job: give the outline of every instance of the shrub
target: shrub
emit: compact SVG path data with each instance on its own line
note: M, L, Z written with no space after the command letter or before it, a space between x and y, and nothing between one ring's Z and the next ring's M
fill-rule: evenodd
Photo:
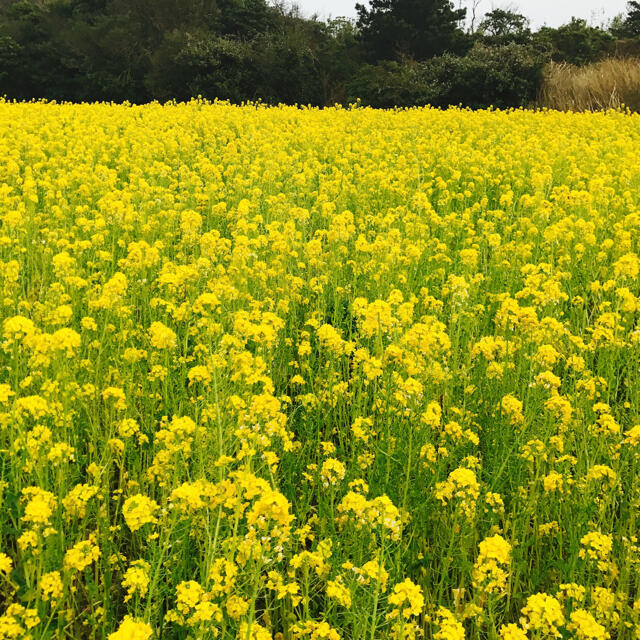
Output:
M424 66L412 61L402 63L386 61L373 65L364 65L358 74L351 81L348 88L349 102L353 102L357 99L361 99L363 104L378 108L405 107L416 105L435 104L442 93L442 88L437 79L432 79L425 76L424 71Z
M481 108L491 106L502 108L524 106L535 100L545 62L544 53L531 46L512 43L504 45L491 47L477 43L465 57L444 56L428 61L424 66L424 73L432 82L436 81L442 90L438 100L434 103L441 107L459 103L472 108Z
M444 107L459 104L474 108L493 106L501 108L523 106L535 101L545 61L545 54L532 46L512 43L498 46L488 46L477 43L466 56L443 55L424 62L386 63L366 67L350 87L352 98L360 97L365 104L378 107L407 106L425 104Z

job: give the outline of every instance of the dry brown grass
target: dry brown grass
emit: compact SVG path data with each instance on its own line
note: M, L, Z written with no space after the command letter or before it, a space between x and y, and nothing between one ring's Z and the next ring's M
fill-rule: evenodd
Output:
M538 102L539 106L568 111L591 111L620 108L624 105L634 111L640 111L640 58L611 58L583 67L578 67L564 63L551 63L545 68L543 81Z

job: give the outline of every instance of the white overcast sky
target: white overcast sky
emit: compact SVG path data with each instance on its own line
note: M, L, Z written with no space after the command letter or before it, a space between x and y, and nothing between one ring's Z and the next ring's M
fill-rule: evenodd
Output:
M625 11L627 0L516 0L512 1L488 0L480 0L479 13L482 14L494 8L506 8L518 11L531 19L532 27L536 28L545 24L552 26L558 26L567 22L574 16L586 19L591 24L600 25L616 15ZM306 17L316 13L322 18L342 16L355 17L355 0L294 0ZM461 0L463 6L469 6L472 0ZM458 6L460 0L454 0L454 5ZM367 0L359 0L363 4L368 4Z

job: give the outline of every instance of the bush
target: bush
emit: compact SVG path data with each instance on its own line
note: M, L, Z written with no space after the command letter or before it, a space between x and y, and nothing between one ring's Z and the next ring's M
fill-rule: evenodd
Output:
M249 92L253 79L251 72L251 48L242 41L224 37L213 37L205 33L189 33L175 32L167 36L152 58L152 68L146 79L147 87L152 95L161 100L175 99L186 100L193 96L201 95L206 98L220 98L239 102L250 97Z
M490 106L503 108L523 106L535 101L546 57L544 53L532 46L513 43L492 47L477 43L466 56L443 55L424 62L386 63L366 67L356 80L351 83L350 90L352 100L359 96L366 105L378 107L407 106L419 104L430 104L443 107L459 104L474 108L482 108Z
M349 83L348 90L349 102L355 102L358 98L366 105L379 108L405 107L435 103L442 92L442 87L437 82L432 82L424 75L424 66L412 61L403 63L389 62L380 62L376 65L364 65L356 76Z
M535 100L545 62L545 55L532 46L511 43L506 45L490 47L477 43L465 57L442 56L425 63L425 74L432 82L437 81L442 90L436 105L441 106L460 104L473 108L482 108L490 106L501 108L524 106Z

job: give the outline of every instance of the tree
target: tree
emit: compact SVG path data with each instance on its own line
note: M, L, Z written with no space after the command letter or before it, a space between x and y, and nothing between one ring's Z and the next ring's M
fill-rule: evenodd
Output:
M636 0L632 0L627 3L627 13L623 23L623 32L626 37L633 38L640 37L640 2Z
M541 28L534 36L535 42L550 49L554 60L560 62L566 62L577 65L589 64L603 58L608 53L608 47L612 41L612 36L602 29L589 26L585 20L573 17L570 22L555 29L548 27Z
M460 26L466 15L466 9L455 9L449 0L370 0L368 8L361 4L355 4L358 15L357 26L360 30L363 43L371 60L389 60L407 58L422 60L447 52L461 52L467 48L467 39Z
M626 38L625 18L624 14L616 14L610 21L608 25L608 31L613 37L617 39Z
M223 36L214 37L208 32L190 32L173 31L167 34L164 40L154 53L152 57L150 70L146 77L146 84L152 96L162 101L172 99L185 100L198 95L211 99L215 98L228 99L234 102L256 98L251 92L257 81L251 58L252 50L249 43Z
M9 36L0 35L0 87L5 88L10 80L12 80L17 76L19 71L22 71L20 62L21 60L21 47L14 39Z
M640 57L640 2L635 1L627 3L627 10L626 14L621 13L612 18L608 26L608 32L614 39L613 46L610 55L617 57L631 57L636 58Z
M357 75L362 65L362 48L359 41L357 29L353 20L345 18L335 18L327 22L323 29L324 37L320 42L318 49L318 56L320 79L322 90L322 102L326 105L332 105L337 102L343 104L348 101L346 89L350 79Z
M487 44L505 44L511 42L522 44L529 40L531 35L529 27L529 19L523 15L512 11L498 8L486 13L479 26L478 31Z

